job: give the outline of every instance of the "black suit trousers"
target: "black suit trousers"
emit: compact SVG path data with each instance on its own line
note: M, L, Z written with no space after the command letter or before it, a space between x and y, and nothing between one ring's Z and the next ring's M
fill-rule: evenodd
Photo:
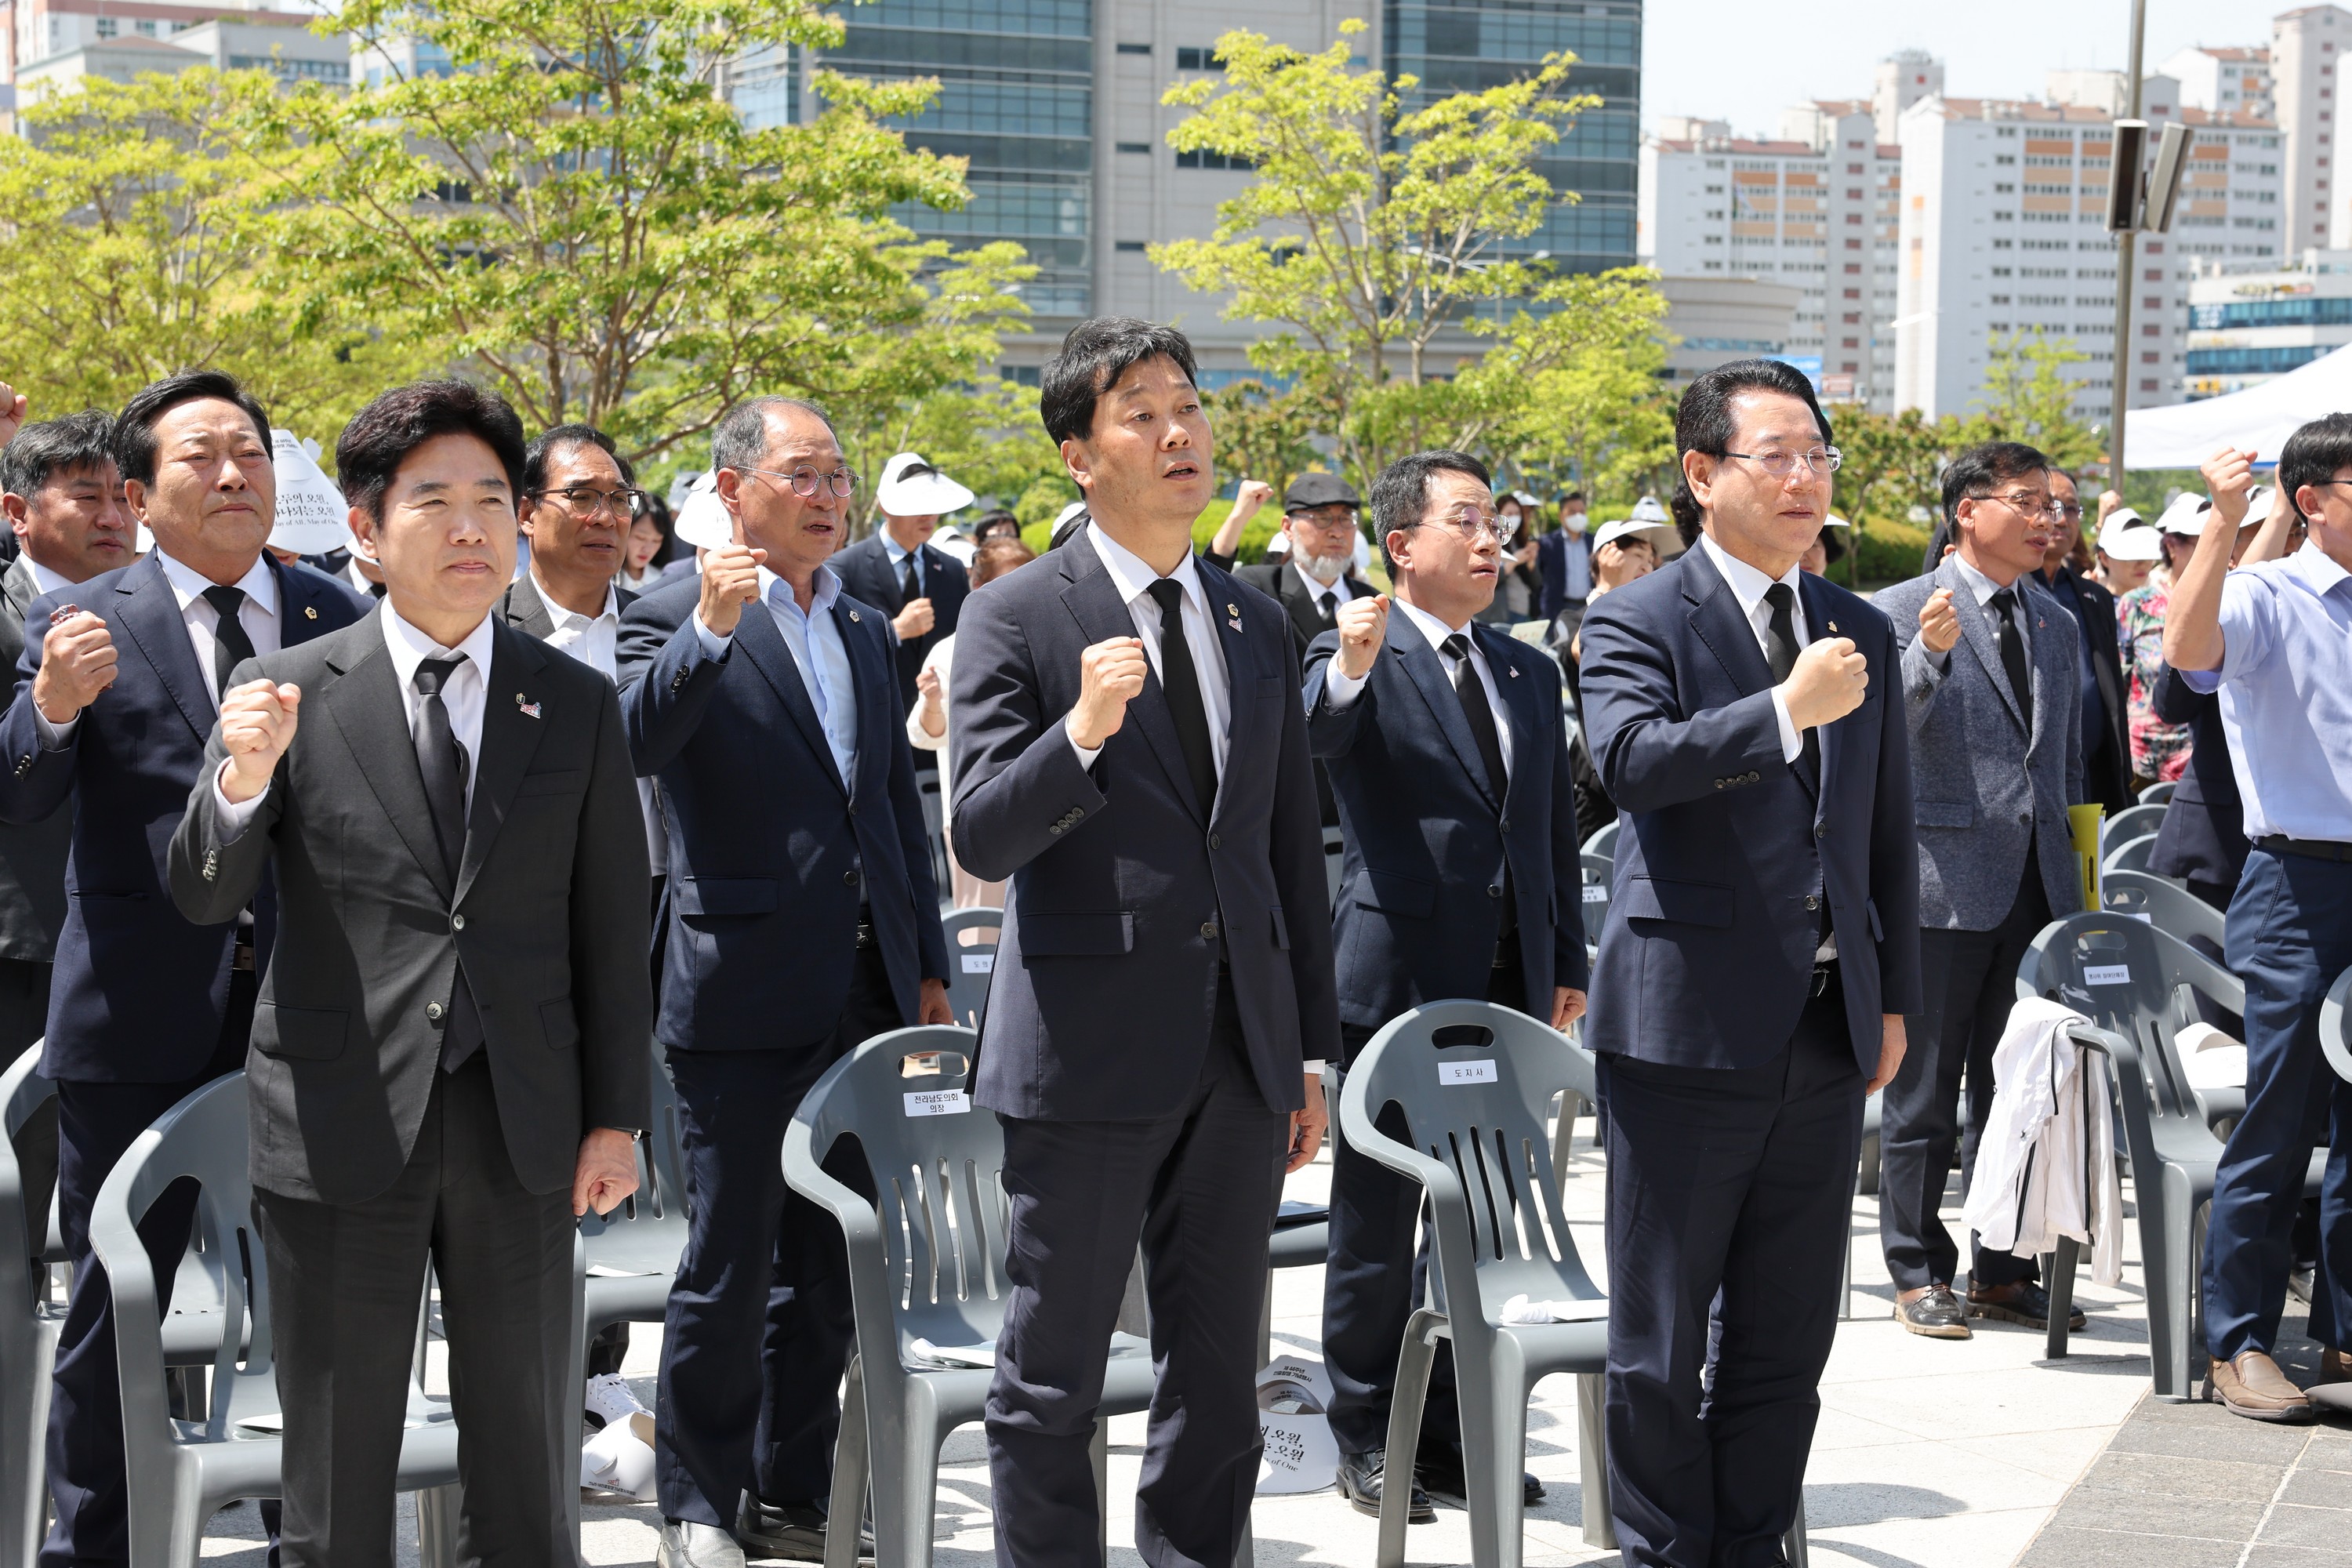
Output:
M1136 1547L1150 1568L1230 1568L1246 1527L1263 1445L1254 1384L1270 1233L1288 1146L1288 1118L1265 1107L1246 1057L1230 983L1222 984L1213 1036L1197 1084L1179 1111L1151 1121L1077 1122L1004 1118L1012 1287L986 1416L1000 1568L1101 1568L1097 1492L1089 1456L1109 1342L1139 1239L1158 1378L1137 1497Z
M1890 1276L1898 1291L1957 1279L1958 1247L1938 1214L1957 1153L1964 1199L1995 1089L1992 1058L2015 997L2015 979L2023 953L2052 917L2034 846L2030 845L2021 888L2008 916L1992 931L1923 930L1920 934L1925 1011L1906 1022L1908 1047L1903 1064L1885 1090L1882 1112L1881 1234ZM1972 1247L1970 1288L1991 1288L2036 1278L2034 1260ZM1964 1131L1958 1122L1964 1078L1967 1112Z
M1627 1568L1753 1568L1782 1563L1780 1541L1791 1522L1819 1411L1818 1381L1831 1352L1860 1139L1864 1081L1855 1066L1841 988L1833 973L1823 991L1806 1004L1787 1049L1759 1067L1732 1070L1674 1067L1601 1054L1597 1073L1607 1152L1606 1243L1611 1275L1606 1426L1611 1496Z
M824 1049L668 1052L679 1110L690 1233L667 1307L656 1418L656 1484L664 1517L731 1529L745 1490L770 1503L803 1504L828 1498L839 1415L838 1393L856 1333L845 1248L834 1216L788 1188L780 1167L783 1132L808 1090L827 1068L869 1037L904 1026L877 947L860 947L847 1008ZM863 1152L846 1141L826 1153L824 1169L869 1198L874 1185Z
M72 1270L67 1314L59 1331L47 1439L47 1479L54 1517L40 1552L41 1568L128 1559L127 1500L119 1374L110 1285L88 1242L91 1208L104 1180L134 1141L180 1100L244 1063L257 993L255 976L250 972L233 973L226 1016L214 1058L199 1075L184 1080L161 1084L61 1081L58 1085L57 1175L60 1227ZM167 1313L180 1259L186 1249L194 1215L195 1186L177 1183L149 1208L139 1227L154 1270L160 1310ZM29 1234L38 1242L45 1215Z
M389 1191L361 1203L336 1205L257 1190L254 1205L268 1263L278 1383L285 1414L282 1561L289 1568L392 1568L394 1553L394 1480L410 1386L414 1333L429 1262L441 1295L463 1493L460 1556L509 1568L575 1568L566 1498L577 1485L579 1402L571 1323L575 1227L568 1191L536 1195L521 1186L509 1156L486 1055L479 1053L457 1072L437 1077L408 1163Z

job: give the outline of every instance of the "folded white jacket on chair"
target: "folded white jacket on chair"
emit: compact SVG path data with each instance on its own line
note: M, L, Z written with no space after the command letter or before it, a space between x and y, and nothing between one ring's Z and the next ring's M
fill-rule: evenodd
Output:
M2105 1055L2074 1045L2067 1028L2090 1022L2085 1016L2044 998L2025 998L2015 1003L1993 1058L1996 1091L1979 1142L1962 1217L1987 1247L2026 1258L2050 1252L2062 1236L2089 1246L2094 1280L2112 1286L2121 1279L2122 1210L2115 1155L2115 1081Z

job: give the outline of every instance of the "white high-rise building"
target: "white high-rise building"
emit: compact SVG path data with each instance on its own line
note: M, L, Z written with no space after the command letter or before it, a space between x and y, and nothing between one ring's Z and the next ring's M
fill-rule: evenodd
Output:
M2352 46L2352 12L2330 4L2289 10L2273 18L2270 55L2275 120L2282 136L2282 236L2286 251L2352 246L2352 186L2339 176L2346 145L2340 134L2338 61Z
M2181 105L2223 115L2248 113L2265 120L2273 116L2270 50L2259 47L2196 46L2181 48L2158 66L2158 72L2179 81Z
M1643 261L1671 278L1745 278L1801 289L1783 356L1814 372L1825 396L1890 408L1895 361L1888 325L1896 306L1894 270L1899 154L1878 138L1871 102L1847 100L1799 106L1784 112L1780 140L1730 138L1719 121L1665 121L1666 128L1693 134L1646 138L1641 152L1638 248Z

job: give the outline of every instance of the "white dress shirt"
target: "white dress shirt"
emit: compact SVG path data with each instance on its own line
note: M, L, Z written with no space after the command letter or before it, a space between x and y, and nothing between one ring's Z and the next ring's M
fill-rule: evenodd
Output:
M761 600L787 647L816 712L844 784L855 790L857 720L856 695L846 648L832 612L842 590L841 581L829 566L820 565L815 570L810 610L803 614L790 584L762 565L756 570ZM714 633L703 623L698 608L692 620L707 657L721 661L728 657L732 638Z
M1990 601L2003 587L1955 552L1950 559L1972 596L1979 613L1990 625L1999 614L1990 607ZM2013 597L2009 616L2027 648L2031 649L2032 638L2024 604L2025 588L2021 580L2010 585ZM1939 670L1948 665L1951 650L1927 651L1927 658ZM2021 703L2030 709L2032 693L2015 693ZM1993 627L1997 641L1998 626Z
M203 594L216 584L158 549L156 553L165 578L175 596L207 695L216 709L220 696L215 665L218 613ZM258 557L248 571L235 585L246 594L237 617L257 656L273 654L281 648L278 585L266 556ZM79 714L61 724L51 724L36 705L35 719L46 749L60 749L76 731Z
M1493 714L1507 780L1512 772L1514 755L1512 727L1490 664L1465 621L1462 627L1449 627L1435 616L1400 598L1391 598L1392 608L1425 638L1451 679L1454 674L1454 660L1442 649L1444 640L1456 634L1469 638L1469 660L1477 675ZM1369 675L1350 678L1339 672L1335 659L1326 667L1325 700L1333 710L1343 710L1354 701L1368 682Z
M597 670L610 679L617 679L616 645L618 607L616 591L608 583L602 610L593 616L570 610L558 603L533 572L532 582L551 618L553 627L544 642Z
M1188 549L1171 576L1181 587L1183 630L1198 679L1217 778L1222 782L1226 762L1231 708L1228 670L1193 554ZM1147 590L1160 575L1152 567L1096 526L1085 531L1127 606L1154 674L1162 676L1160 608ZM1079 746L1073 735L1071 743L1082 766L1090 770L1102 749Z
M26 560L34 580L37 595L48 595L76 585L72 581L49 569L27 554Z
M1794 564L1779 579L1770 578L1759 569L1735 557L1703 532L1699 542L1729 586L1769 662L1771 608L1764 597L1775 580L1789 586L1793 596L1791 614L1795 638L1800 649L1811 641L1801 588L1801 569ZM1776 685L1770 694L1778 723L1784 762L1794 762L1802 751L1802 737L1792 721L1784 694Z
M468 816L478 777L493 638L492 617L488 615L455 648L442 647L397 614L387 600L379 617L413 742L423 712L424 696L414 685L415 673L425 660L457 654L464 660L445 679L439 692L457 742L466 759L463 773L466 808ZM221 784L231 763L225 760L215 778L215 805L224 841L233 841L244 831L268 793L267 789L241 805L228 801Z

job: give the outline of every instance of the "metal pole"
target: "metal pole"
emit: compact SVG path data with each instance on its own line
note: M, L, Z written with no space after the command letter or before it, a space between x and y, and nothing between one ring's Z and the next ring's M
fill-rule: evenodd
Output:
M2136 283L2137 230L2129 228L2117 236L2116 286L2116 327L2112 360L2112 396L2110 442L2110 487L2122 495L2125 482L2124 451L2130 370L2133 353L2131 337L2133 289ZM2147 0L2133 0L2125 107L2119 119L2140 119ZM2138 181L2139 170L2123 171L2125 177Z

